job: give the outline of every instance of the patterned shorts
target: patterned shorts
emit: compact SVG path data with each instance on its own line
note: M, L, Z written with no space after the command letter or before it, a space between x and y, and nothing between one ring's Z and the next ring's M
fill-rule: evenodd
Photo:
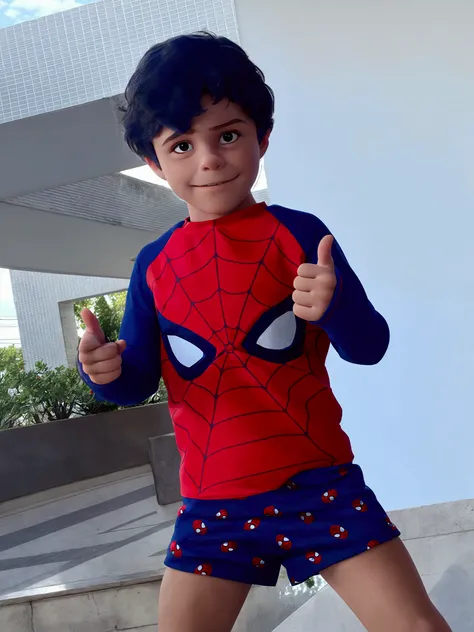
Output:
M300 473L280 489L242 499L215 500L184 499L184 504L179 511L174 533L165 562L166 566L176 570L203 575L207 575L250 584L272 586L277 583L281 567L285 567L292 584L299 584L330 566L371 549L400 535L370 489L365 484L360 466L350 465L311 470Z

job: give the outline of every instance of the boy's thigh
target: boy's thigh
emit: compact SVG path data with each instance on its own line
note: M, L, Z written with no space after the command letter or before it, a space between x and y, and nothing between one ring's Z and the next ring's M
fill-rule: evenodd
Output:
M449 632L450 628L433 605L424 587L419 574L406 548L399 537L362 554L343 561L322 571L321 575L348 605L369 632Z
M158 629L162 632L230 632L244 604L250 589L250 585L222 579L167 569L162 584L160 591L158 611Z

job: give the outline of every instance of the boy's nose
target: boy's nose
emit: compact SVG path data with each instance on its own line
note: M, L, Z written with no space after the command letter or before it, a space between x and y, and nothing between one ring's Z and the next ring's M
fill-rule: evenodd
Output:
M216 151L208 150L203 152L201 160L201 168L205 171L213 171L221 169L224 165L224 161L222 157Z

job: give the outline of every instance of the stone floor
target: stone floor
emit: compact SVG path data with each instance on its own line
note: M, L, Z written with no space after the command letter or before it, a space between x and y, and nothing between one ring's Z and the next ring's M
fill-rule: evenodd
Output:
M162 507L157 504L151 471L145 467L60 488L0 505L0 630L7 632L106 632L123 630L129 632L151 632L157 628L157 599L162 577L164 555L170 539L179 503ZM315 594L323 586L320 580L312 589L305 585L293 588L284 575L276 588L254 587L233 632L270 632Z
M162 571L165 552L169 542L179 504L160 507L156 501L151 471L145 467L87 482L71 485L16 501L3 504L0 509L0 600L77 588L85 584L89 586L107 584L113 581L128 580L136 576L158 574Z
M12 632L107 632L111 630L133 632L152 632L156 630L157 600L163 569L163 561L179 504L160 507L156 501L151 471L147 466L67 486L0 505L0 631ZM451 624L454 632L473 632L474 622L474 501L460 501L396 512L390 515L400 528L433 599ZM303 630L341 632L358 632L363 629L352 614L330 589L319 582L311 589L304 585L292 589L283 576L276 589L254 588L233 632L299 632Z

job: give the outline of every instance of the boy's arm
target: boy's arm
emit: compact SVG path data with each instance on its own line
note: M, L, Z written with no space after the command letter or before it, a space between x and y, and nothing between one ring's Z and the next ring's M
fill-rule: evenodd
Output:
M382 315L377 311L369 300L361 283L349 264L339 244L334 240L331 253L336 284L332 298L324 313L315 323L325 330L329 337L332 344L342 359L352 363L364 365L372 365L378 363L384 356L389 344L390 334L388 324ZM316 217L316 239L308 254L307 261L313 264L318 264L318 248L323 237L330 234L329 229Z
M160 349L160 332L152 293L146 282L146 270L140 254L135 264L131 277L127 298L125 311L120 332L120 339L126 341L126 348L122 354L122 371L120 377L108 384L100 385L94 383L84 371L78 360L78 366L82 379L88 384L98 399L114 402L119 405L134 405L142 402L157 391L161 374Z

